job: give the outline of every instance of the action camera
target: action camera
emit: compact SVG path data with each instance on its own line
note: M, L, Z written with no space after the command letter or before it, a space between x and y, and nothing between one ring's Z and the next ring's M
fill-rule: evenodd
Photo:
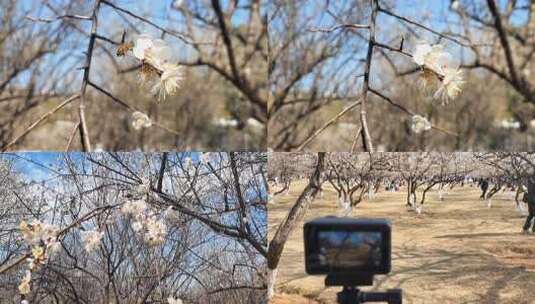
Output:
M353 274L357 273L378 274L388 274L391 270L391 222L384 219L360 219L329 217L322 217L306 223L304 227L305 261L306 273L311 274Z
M373 286L374 275L387 274L391 272L391 221L383 219L322 217L305 223L304 228L305 262L306 273L313 275L326 275L325 286L343 286L343 290L337 294L337 302L343 304L357 304L369 302L386 302L392 304L402 304L402 291L398 289L392 289L385 292L367 292L359 290L359 286Z

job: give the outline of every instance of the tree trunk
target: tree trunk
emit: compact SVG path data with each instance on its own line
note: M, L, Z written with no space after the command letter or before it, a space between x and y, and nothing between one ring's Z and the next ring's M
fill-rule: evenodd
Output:
M310 177L309 182L293 206L288 213L284 221L279 226L274 236L269 245L267 258L269 279L268 286L268 295L270 298L273 296L275 283L277 274L277 268L285 245L291 232L292 232L298 222L303 219L307 209L318 193L321 186L321 175L324 168L324 152L318 152L318 159L315 170L312 176Z

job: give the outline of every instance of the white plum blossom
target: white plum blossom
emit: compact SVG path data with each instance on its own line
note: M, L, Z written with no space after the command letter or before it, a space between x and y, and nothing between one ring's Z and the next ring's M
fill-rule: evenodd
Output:
M209 152L203 152L205 153L201 153L200 157L200 161L204 164L208 163L210 159L210 155L211 156Z
M443 46L438 44L432 46L421 41L416 47L413 55L413 59L415 63L422 67L421 79L425 87L435 82L439 83L437 91L434 93L433 97L442 101L443 104L447 104L448 101L457 97L461 91L462 85L464 84L463 75L459 69L459 65L448 52L444 51Z
M144 236L146 242L150 245L160 245L164 243L167 230L165 223L156 219L155 217L150 217L146 223L146 232Z
M153 40L150 36L146 34L141 34L137 39L132 50L134 56L138 59L142 61L145 60L145 55L147 51L153 44Z
M48 256L48 253L55 253L59 248L59 244L58 239L59 229L57 226L48 224L35 220L28 224L24 219L20 224L19 228L25 241L30 247L30 256L26 260L28 263L28 270L18 286L19 293L23 295L31 293L30 292L31 271L44 264Z
M150 193L151 189L150 179L146 178L142 178L141 181L141 182L136 188L136 190L135 190L138 195L146 195Z
M132 50L134 56L142 62L141 77L142 82L150 85L152 94L157 95L159 102L168 96L175 95L180 87L183 77L182 69L178 64L172 63L173 59L173 52L167 43L161 39L155 39L145 34L138 37Z
M24 239L30 246L35 245L39 245L43 243L47 244L52 242L56 239L59 229L57 226L44 223L37 220L33 220L29 225L26 221L21 221L19 227Z
M121 212L125 215L131 215L135 216L141 214L147 209L147 205L145 201L141 200L136 200L134 201L129 201L124 204L121 209Z
M132 51L133 55L138 59L151 65L155 68L161 71L162 67L165 63L169 63L172 59L172 53L171 49L164 40L160 39L153 39L150 35L146 34L142 34L137 38Z
M447 103L449 99L454 99L460 94L462 85L464 84L463 75L462 70L450 69L445 70L444 78L441 84L438 89L434 94L434 98L442 101L443 103Z
M84 249L88 252L90 252L97 248L104 234L103 232L97 231L82 231L81 233L81 237L84 244Z
M156 217L156 215L150 213L150 211L146 202L142 200L128 201L122 206L121 211L123 215L134 217L131 226L134 232L142 238L144 242L151 246L157 246L164 243L167 232L167 227L163 220ZM163 214L163 218L167 217L168 208Z
M21 281L21 282L18 287L19 291L20 294L25 295L30 293L30 287L31 275L32 277L31 271L27 270L25 273L25 275Z
M172 53L171 49L164 40L160 39L153 39L151 44L149 48L145 52L145 60L152 66L160 71L165 71L165 65L170 63L172 60Z
M141 112L137 111L132 114L133 119L132 124L132 125L135 130L139 130L143 128L147 128L152 126L152 122L150 118L145 114Z
M264 125L260 122L257 120L252 118L248 118L246 124L247 122L247 125L254 129L263 129L264 127Z
M432 47L428 44L424 43L418 43L416 47L414 52L413 57L414 62L420 66L424 66L426 62L426 58L431 51L432 51Z
M413 117L412 115L411 126L411 130L415 133L417 134L431 129L432 125L431 124L425 117L418 115L414 115Z
M177 218L177 215L173 208L173 206L169 206L164 212L164 217L169 220L173 220Z
M131 228L132 226L132 229L136 232L140 232L143 228L143 224L139 222L135 221L137 222L132 223Z
M178 64L166 63L162 65L162 74L158 81L157 79L152 88L152 93L158 96L158 101L164 100L168 95L170 96L175 95L179 88L183 78L182 68Z

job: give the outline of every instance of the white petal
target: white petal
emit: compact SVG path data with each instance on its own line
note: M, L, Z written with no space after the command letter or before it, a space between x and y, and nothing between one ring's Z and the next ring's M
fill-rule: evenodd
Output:
M136 42L132 51L135 57L141 60L145 60L145 53L147 49L151 48L153 44L153 40L149 35L143 34L137 38Z
M414 62L419 65L424 65L425 61L425 59L428 54L432 49L430 45L425 43L421 43L416 46L416 48L413 57Z

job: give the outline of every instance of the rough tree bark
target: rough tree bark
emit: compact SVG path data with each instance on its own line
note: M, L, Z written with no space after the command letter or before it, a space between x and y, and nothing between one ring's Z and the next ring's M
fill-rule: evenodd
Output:
M274 295L274 288L276 280L278 266L282 252L290 234L293 230L298 222L302 220L311 202L315 199L321 188L321 177L324 167L324 162L325 152L319 152L316 166L314 172L310 178L308 184L288 213L284 221L279 226L273 238L269 244L267 260L268 260L268 300Z

